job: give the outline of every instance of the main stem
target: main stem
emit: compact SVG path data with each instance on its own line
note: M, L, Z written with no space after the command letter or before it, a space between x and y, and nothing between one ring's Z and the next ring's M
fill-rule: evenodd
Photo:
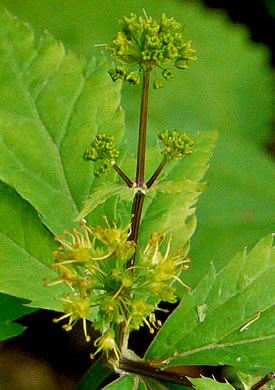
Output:
M147 129L148 107L149 86L150 80L150 71L146 67L143 71L142 93L141 98L140 118L139 129L138 150L136 176L136 183L137 191L134 197L131 213L131 233L129 237L129 241L134 241L137 246L138 241L138 237L141 218L145 195L142 191L146 186L145 183L145 165L146 143ZM127 335L125 324L121 324L119 327L119 345L121 349L127 348L127 344L128 334ZM134 254L127 264L127 268L131 267L135 264L136 250ZM127 183L129 187L130 183Z
M137 162L136 177L136 181L137 191L134 198L133 203L131 214L131 234L128 240L134 241L137 246L142 212L145 196L142 190L146 188L145 181L145 168L146 146L147 129L148 109L149 86L150 80L150 71L146 67L143 71L143 79L141 100L140 117L139 130L138 149ZM133 266L135 262L135 258L136 254L134 254L133 258L128 262L127 267Z
M141 102L140 117L139 130L138 151L137 162L136 179L136 183L138 187L142 187L144 183L145 179L145 163L146 141L147 129L148 107L149 85L150 74L150 70L145 68L143 71L143 80L142 91Z

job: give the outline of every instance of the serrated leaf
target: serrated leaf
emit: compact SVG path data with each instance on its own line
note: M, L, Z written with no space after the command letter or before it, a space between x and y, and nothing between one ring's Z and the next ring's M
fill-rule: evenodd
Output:
M176 181L168 180L163 180L156 184L152 189L157 192L167 193L171 193L180 194L186 192L196 192L200 193L206 189L206 184L202 184L195 182L190 181L192 180L174 180Z
M35 210L12 189L0 182L0 196L1 200L0 205L0 291L4 293L32 301L31 306L57 310L62 310L63 304L52 298L68 291L65 287L61 286L43 287L46 278L48 282L56 279L57 275L50 266L53 262L53 257L52 253L57 247L50 232L43 226Z
M238 372L237 374L242 383L244 390L250 390L252 386L259 382L259 381L263 379L263 375L259 376L250 375L250 374L242 372ZM275 388L275 386L274 381L270 381L272 382L269 382L262 387L262 390L274 390Z
M125 375L108 385L103 388L105 390L127 390L134 389L134 383L135 385L134 377L130 375Z
M274 275L275 251L272 247L273 237L269 235L258 242L248 255L245 250L237 254L229 264L218 273L211 267L196 289L191 293L186 293L180 305L171 315L166 322L147 352L146 358L157 356L162 357L172 356L170 365L203 364L216 365L227 364L248 370L252 368L271 368L275 365L273 351L274 343L274 327L270 326L274 318L274 306L275 292L271 282ZM201 322L196 307L207 304L207 311L203 322Z
M105 59L98 62L94 59L89 63L68 52L47 33L40 40L39 45L35 40L32 29L26 24L0 9L0 38L1 42L0 63L0 142L1 146L0 165L0 178L11 187L1 183L0 188L1 203L0 208L0 291L29 300L31 306L63 311L63 303L52 298L65 293L68 289L60 285L46 288L42 284L55 280L57 275L50 266L53 261L52 251L57 248L52 235L42 224L41 220L55 234L71 229L79 208L89 192L93 181L93 167L82 159L84 150L98 131L115 135L118 143L123 133L123 112L119 109L120 93L120 85L111 81L106 71L107 67Z
M172 244L175 249L184 246L190 238L195 230L196 222L194 217L195 209L194 207L203 188L200 182L204 176L208 166L213 150L217 136L216 132L198 133L192 137L194 144L193 153L187 156L181 160L172 162L163 173L163 179L170 181L192 181L193 191L190 188L180 193L158 193L154 199L150 199L145 203L140 231L140 245L145 245L152 231L152 225L154 230L166 232L173 232L174 238ZM148 164L152 173L157 160L157 156L155 152L153 157L155 164Z
M234 387L228 383L222 383L216 381L216 380L209 378L203 377L201 378L189 378L190 381L195 385L197 390L227 390L234 389Z
M84 203L83 208L79 214L76 219L78 221L85 217L93 211L98 205L103 203L105 202L110 198L123 192L124 191L126 186L116 183L102 183L101 185L94 190L92 192Z
M193 288L207 271L207 264L214 259L220 259L217 269L221 269L242 246L255 243L257 239L269 233L274 222L274 216L270 211L270 204L274 204L274 163L264 151L264 146L269 139L271 134L272 100L272 70L268 65L270 61L270 53L266 46L257 44L250 40L248 29L243 25L230 23L226 13L206 8L203 1L146 0L147 13L158 19L164 11L169 17L173 16L184 25L184 39L191 40L198 58L185 72L178 71L174 80L169 81L163 90L152 91L149 102L148 145L155 145L157 134L165 129L171 130L175 128L185 131L191 136L194 132L215 129L219 129L219 138L217 148L206 180L210 184L207 193L201 197L197 215L199 224L193 239L190 256L196 258L197 270L186 273L185 278ZM77 53L89 56L92 51L96 56L101 49L93 45L107 43L119 27L118 22L124 15L129 16L131 12L142 15L144 4L133 0L113 0L111 8L109 0L102 0L99 8L97 2L82 0L81 4L74 2L49 0L44 4L42 13L40 3L35 0L30 0L22 7L21 2L10 0L2 0L15 14L32 23L39 35L45 27ZM138 128L140 89L125 86L123 92L123 107L126 113L127 140L130 153L135 153ZM60 24L60 9L64 10ZM102 213L107 214L108 204Z
M112 372L106 361L106 359L104 355L100 355L102 356L95 362L94 363L84 375L76 387L75 390L98 390L99 387L102 383Z
M164 232L173 232L174 238L172 242L173 248L183 247L192 235L196 227L195 208L193 207L197 201L198 197L205 187L205 183L200 183L208 167L209 161L212 154L217 135L217 132L207 132L197 134L193 136L194 146L192 154L187 156L181 160L172 162L164 168L161 180L157 181L150 189L146 191L147 196L145 200L140 230L139 247L144 247L153 231ZM159 148L148 148L146 177L148 180L162 159ZM115 217L122 220L125 225L129 219L130 207L122 203L115 205L116 209ZM134 177L135 162L127 158L122 166L130 177Z
M24 331L24 327L22 325L12 322L21 317L28 314L29 314L36 310L23 305L28 302L26 301L20 300L11 296L4 294L0 294L0 341L16 336L20 334Z
M0 143L1 147L0 166L0 179L12 187L37 209L42 220L54 234L61 234L65 228L70 230L81 205L90 190L93 179L92 166L83 160L83 153L96 133L102 131L115 136L118 144L123 133L123 112L119 109L120 95L120 84L112 82L107 72L107 66L104 60L98 62L94 59L89 63L70 52L66 52L62 44L57 43L49 34L45 34L37 45L31 28L1 9L0 14L0 33L1 47L0 70Z

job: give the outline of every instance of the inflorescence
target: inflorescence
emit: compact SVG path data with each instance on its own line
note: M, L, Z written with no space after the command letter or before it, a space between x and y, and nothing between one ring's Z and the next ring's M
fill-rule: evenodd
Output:
M129 82L133 85L139 84L140 80L140 69L152 70L156 68L161 69L163 78L168 81L174 78L174 71L172 67L180 69L184 69L188 68L189 60L196 60L195 52L191 46L191 41L186 42L183 40L182 25L177 22L174 18L169 18L163 13L159 22L146 15L138 17L132 13L129 18L125 17L119 22L123 30L118 32L112 41L107 45L107 49L112 52L112 57L124 64L112 69L109 71L111 78L115 81L119 79L125 80ZM154 88L163 88L163 82L156 78L154 82ZM127 66L138 65L138 70L130 71Z
M113 164L115 163L115 159L119 157L119 152L116 147L114 141L114 136L109 136L105 134L98 134L92 142L90 149L85 151L84 156L84 160L90 160L94 162L97 162L96 166L94 170L94 174L97 178L102 174L108 173L111 169Z
M170 131L166 130L159 134L159 138L163 141L164 145L164 149L162 153L168 161L175 159L181 159L184 155L192 153L192 147L194 143L185 133L180 133L176 130Z
M189 259L185 259L186 254L182 249L170 254L170 248L172 237L169 238L164 255L160 249L165 234L153 233L145 249L141 252L138 264L127 269L127 263L134 253L136 244L129 240L130 232L130 224L122 229L117 226L116 221L110 226L105 216L106 228L99 226L95 228L88 226L83 219L81 231L74 229L72 234L65 232L63 236L55 237L61 245L54 253L56 261L53 266L59 273L58 279L49 285L65 283L72 291L63 298L65 314L54 321L58 322L68 318L68 323L64 324L63 328L68 331L72 329L77 320L82 319L86 341L90 340L87 330L86 319L93 319L92 327L100 331L101 335L94 343L97 348L96 353L102 350L108 355L111 350L118 359L120 352L116 342L116 333L119 325L123 323L127 332L138 329L146 323L151 333L154 333L154 328L160 327L161 323L156 318L154 313L158 308L159 301L176 302L175 287L171 285L175 279L182 283L178 277L180 272L188 269Z

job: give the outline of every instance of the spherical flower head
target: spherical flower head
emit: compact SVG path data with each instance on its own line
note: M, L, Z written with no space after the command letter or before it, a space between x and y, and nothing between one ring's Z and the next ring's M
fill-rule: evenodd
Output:
M98 134L92 142L90 150L86 150L83 156L84 160L90 160L94 162L100 162L94 171L94 174L97 178L103 174L110 172L112 165L119 156L119 152L116 147L114 141L114 136L109 136L105 134Z
M121 62L128 65L137 64L139 69L147 69L152 70L156 67L162 68L168 65L181 69L186 69L188 66L188 61L196 59L195 52L191 47L191 42L185 42L183 38L182 27L174 18L169 18L163 13L159 21L157 21L148 16L144 13L146 15L138 17L132 13L130 17L124 17L120 22L122 30L116 34L113 40L107 45L107 49L112 53L112 57ZM117 67L109 72L114 81L119 78L128 80L126 75ZM172 77L164 72L164 77L169 81ZM128 81L131 81L131 77Z
M159 133L159 138L163 141L165 149L162 153L168 161L175 159L181 159L184 155L192 153L193 141L184 133L180 133L175 130L171 131L166 130L160 134Z

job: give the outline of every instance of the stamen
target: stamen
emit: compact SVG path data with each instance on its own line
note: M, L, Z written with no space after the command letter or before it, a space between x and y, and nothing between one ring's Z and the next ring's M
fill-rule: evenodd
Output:
M112 252L108 253L107 255L100 257L96 258L98 257L91 257L91 260L95 260L95 261L99 260L103 260L108 258L109 257L114 253Z
M101 44L95 44L94 47L99 47L108 46L108 44L107 43L103 43Z
M167 245L166 253L165 254L162 262L166 262L165 261L167 258L169 254L171 246L172 237L171 234Z
M66 318L70 317L73 313L71 312L72 313L65 314L59 318L55 319L53 319L53 322L56 323L61 321Z
M112 298L111 300L113 300L119 295L122 290L124 286L123 283L121 286Z
M158 263L157 258L158 251L159 249L159 245L157 241L155 251L153 256L152 259L152 264L156 264Z
M191 290L191 287L183 283L180 278L174 275L171 275L171 277L178 281L180 284L189 290Z
M86 318L83 318L83 328L86 341L87 342L91 341L90 340L90 337L87 333L87 331Z

